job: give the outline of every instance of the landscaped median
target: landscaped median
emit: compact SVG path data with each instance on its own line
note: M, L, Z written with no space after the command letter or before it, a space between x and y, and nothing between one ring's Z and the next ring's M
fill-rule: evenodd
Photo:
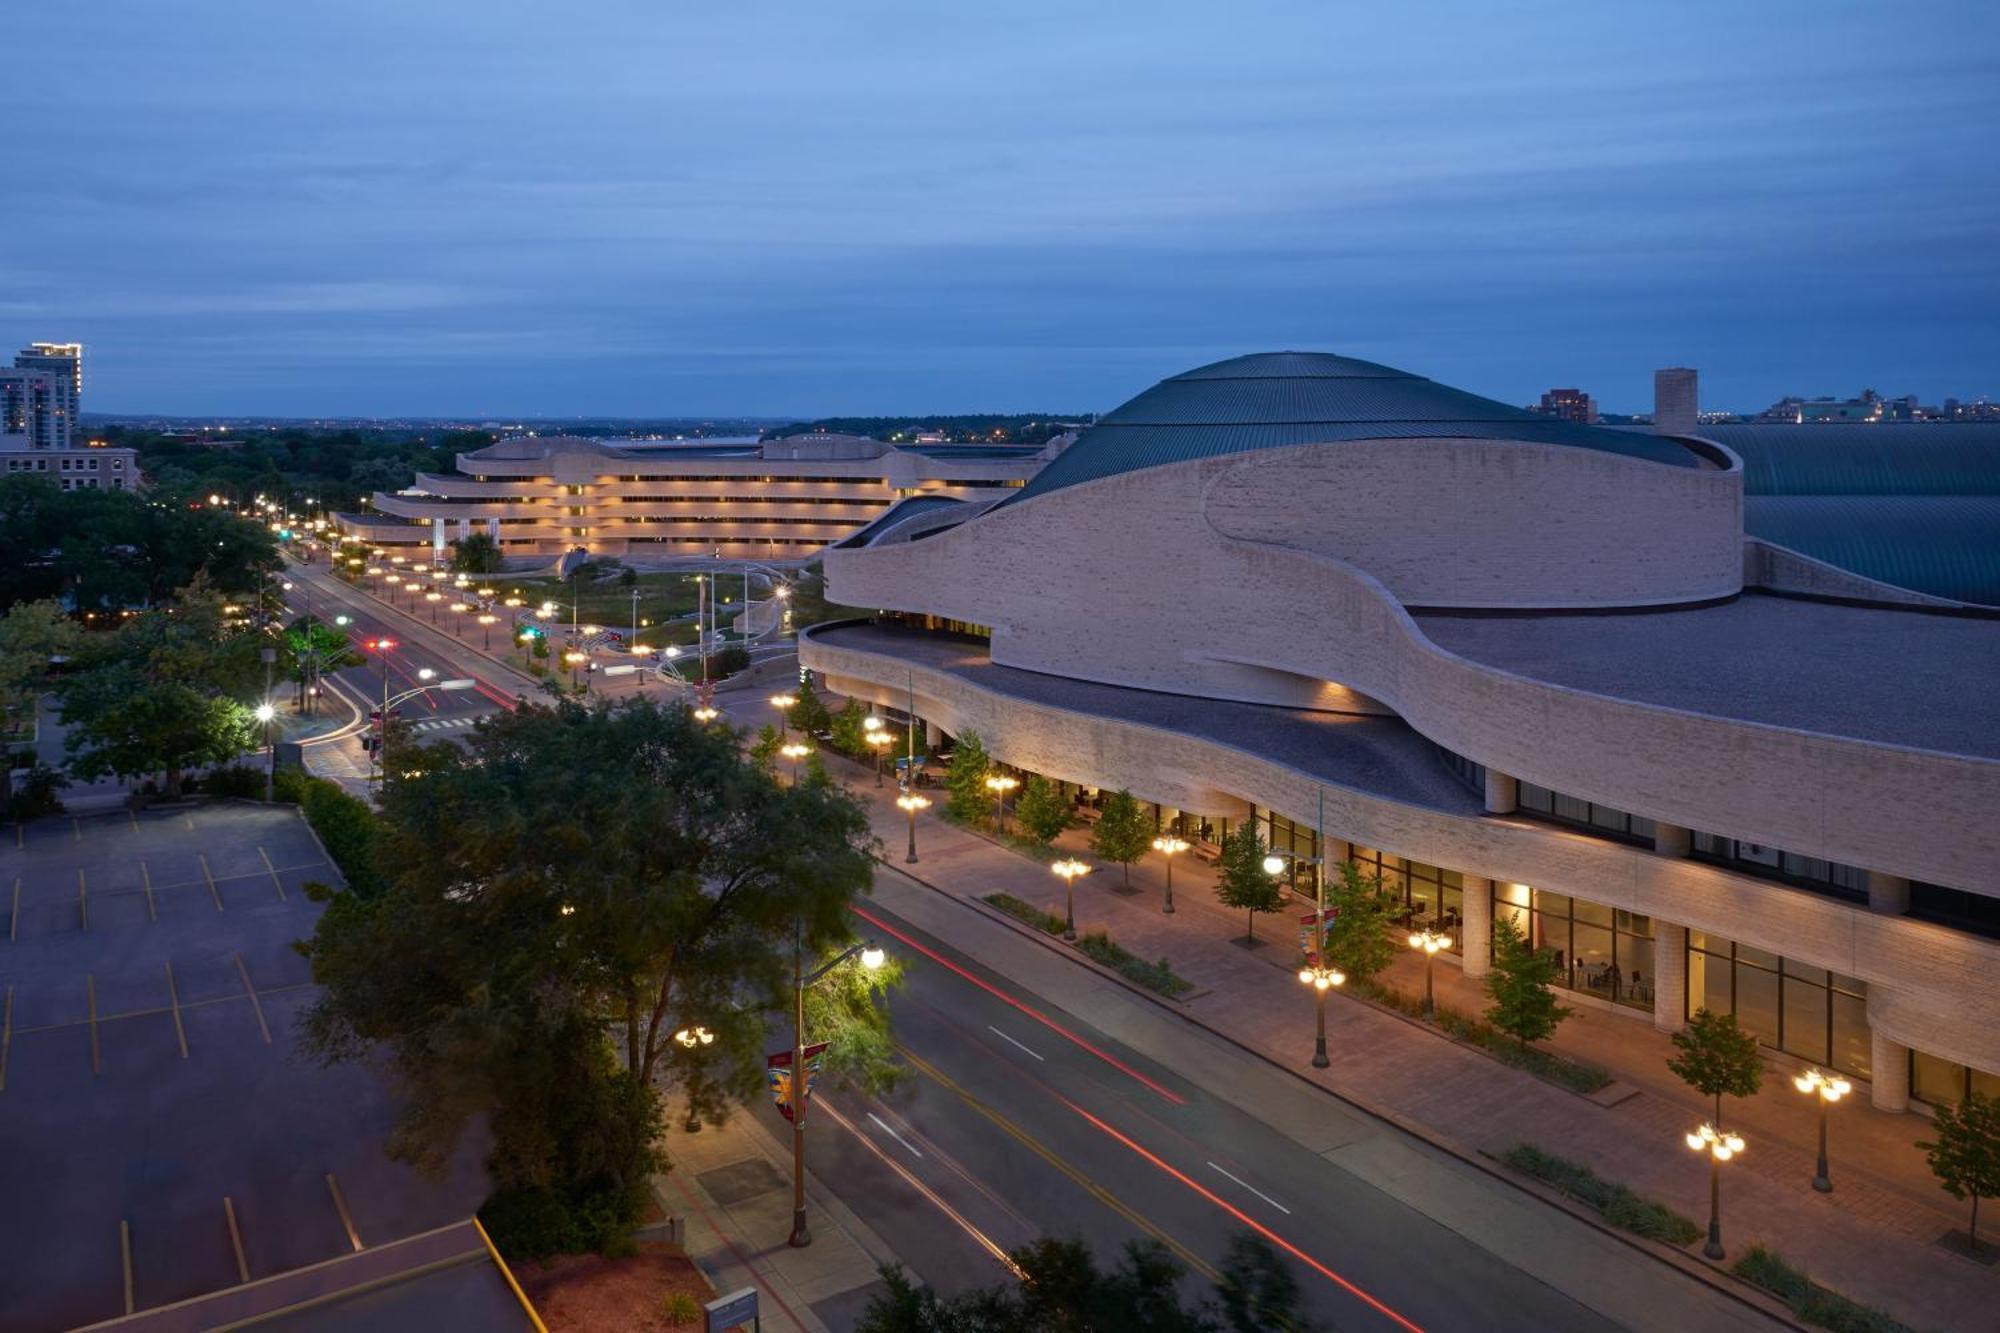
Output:
M1436 1006L1435 1023L1442 1033L1475 1046L1508 1065L1575 1092L1586 1095L1601 1090L1613 1081L1612 1075L1603 1068L1518 1041L1482 1019L1440 1005ZM1350 989L1364 997L1413 1018L1423 1018L1422 1000L1375 981L1356 980Z
M1084 934L1074 942L1079 951L1136 984L1169 998L1179 998L1194 989L1194 984L1174 973L1166 959L1149 962L1119 945L1102 930ZM984 901L1002 912L1051 936L1062 937L1066 927L1065 919L1005 893L985 895Z

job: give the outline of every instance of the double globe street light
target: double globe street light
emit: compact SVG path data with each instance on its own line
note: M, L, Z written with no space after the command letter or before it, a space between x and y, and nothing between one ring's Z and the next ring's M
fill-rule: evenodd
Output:
M1066 906L1064 940L1074 941L1077 937L1074 912L1074 883L1076 879L1090 872L1093 867L1079 859L1066 858L1057 861L1051 865L1051 871L1064 880L1066 889Z
M1173 890L1173 857L1190 850L1191 844L1177 836L1165 835L1152 840L1152 848L1164 857L1166 868L1166 885L1162 912L1169 915L1175 913Z
M1818 1151L1815 1176L1812 1185L1815 1190L1824 1193L1831 1192L1833 1188L1829 1173L1827 1145L1828 1137L1828 1108L1843 1098L1852 1088L1844 1078L1825 1074L1817 1068L1812 1068L1793 1078L1794 1086L1800 1093L1814 1097L1818 1104Z
M1720 1166L1742 1153L1746 1148L1745 1140L1733 1133L1720 1131L1704 1122L1698 1129L1685 1135L1687 1146L1694 1152L1708 1154L1710 1168L1711 1208L1707 1239L1702 1252L1709 1259L1720 1260L1726 1257L1721 1240L1719 1210Z
M919 811L928 807L932 803L929 799L906 788L896 799L897 806L906 812L908 823L908 844L906 863L913 864L918 861L916 837L916 818Z
M1408 944L1414 950L1422 953L1425 960L1425 985L1423 1018L1434 1019L1436 1012L1434 998L1434 963L1437 953L1450 948L1453 941L1448 934L1426 928L1408 934Z

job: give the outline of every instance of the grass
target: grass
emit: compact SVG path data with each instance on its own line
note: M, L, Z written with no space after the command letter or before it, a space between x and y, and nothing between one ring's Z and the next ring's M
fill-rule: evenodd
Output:
M1602 1179L1584 1165L1543 1151L1529 1144L1520 1144L1500 1155L1500 1161L1598 1212L1610 1224L1646 1238L1684 1246L1704 1236L1699 1224L1662 1204L1641 1197L1622 1184Z
M1874 1307L1865 1306L1811 1281L1805 1271L1795 1268L1761 1244L1752 1244L1732 1266L1731 1272L1780 1299L1801 1322L1842 1333L1911 1333L1910 1327Z
M1611 1074L1600 1067L1533 1046L1527 1046L1482 1019L1439 1005L1435 1020L1438 1027L1451 1036L1477 1046L1504 1063L1583 1095L1598 1091L1613 1082ZM1356 979L1350 989L1411 1017L1422 1018L1422 1000L1373 981Z
M1193 989L1193 983L1175 974L1165 958L1151 963L1119 945L1102 930L1082 935L1076 943L1080 951L1135 983L1169 998L1176 998ZM1009 915L1050 935L1061 935L1065 929L1065 919L1005 893L986 894L985 901Z

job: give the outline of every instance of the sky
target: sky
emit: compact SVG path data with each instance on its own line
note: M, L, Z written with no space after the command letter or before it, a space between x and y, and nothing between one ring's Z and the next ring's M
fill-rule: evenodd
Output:
M1649 410L1654 367L1698 366L1705 408L1758 409L1785 393L2000 395L2000 77L1993 69L2000 5L1901 0L1437 2L1008 0L1007 4L448 0L99 2L10 9L0 85L0 339L87 343L86 411L204 414L519 417L1107 410L1166 375L1246 351L1314 348L1381 361L1513 403L1577 384L1614 412Z

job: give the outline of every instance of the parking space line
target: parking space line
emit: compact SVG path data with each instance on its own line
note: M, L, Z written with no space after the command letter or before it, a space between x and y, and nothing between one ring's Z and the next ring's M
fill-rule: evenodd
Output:
M9 934L10 942L16 940L18 936L18 926L20 906L20 896L22 884L21 878L17 876L13 886L12 907L10 918L10 929Z
M272 1044L272 1038L256 990L252 984L239 951L233 954L234 959L247 994L250 1000L265 1043Z
M94 1077L101 1072L101 1061L97 1009L94 982L94 974L86 974L87 1000L88 1004L91 1065Z
M190 815L184 813L183 817L184 823L189 832L195 832L193 823Z
M238 1223L231 1196L224 1196L223 1203L227 1225L230 1236L240 1283L247 1283L249 1279L247 1264Z
M364 1248L350 1215L342 1193L333 1174L329 1173L324 1177L340 1219L354 1251L359 1252Z
M149 917L151 921L157 921L157 916L153 888L150 879L150 873L145 861L141 858L140 863L142 874L142 879Z
M79 867L77 872L79 885L79 908L81 929L87 932L89 928L88 921L86 886L86 878L84 869Z
M257 849L263 860L276 888L278 900L282 902L286 901L286 896L281 878L266 851L260 845Z
M178 1041L180 1056L184 1061L190 1057L171 962L167 960L164 964L174 1023Z
M198 853L198 858L208 887L217 911L222 912L223 908L216 882L204 853Z
M132 830L137 834L140 830L136 818L136 813L128 806L128 817Z
M12 1026L12 1007L14 988L11 984L6 989L4 1003L4 1015L0 1015L0 1093L5 1091L7 1062L11 1046Z
M121 1219L119 1225L120 1241L123 1269L124 1312L127 1316L135 1312L134 1270L131 1247L129 1221Z

